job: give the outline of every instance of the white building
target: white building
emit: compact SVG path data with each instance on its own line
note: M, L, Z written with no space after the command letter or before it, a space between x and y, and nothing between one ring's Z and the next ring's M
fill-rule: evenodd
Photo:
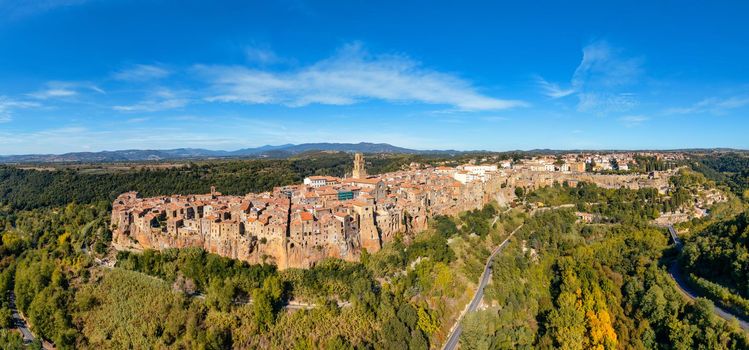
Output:
M476 174L483 174L489 172L496 172L498 169L497 165L463 165L463 170Z
M304 178L303 183L308 186L316 188L337 183L339 182L338 178L327 176L312 176Z
M453 178L457 181L463 184L466 184L473 181L480 180L482 176L465 171L459 171L453 174Z

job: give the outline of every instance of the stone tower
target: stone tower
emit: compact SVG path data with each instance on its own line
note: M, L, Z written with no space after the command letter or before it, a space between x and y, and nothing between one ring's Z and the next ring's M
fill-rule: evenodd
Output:
M352 178L357 179L363 179L367 177L364 158L362 153L356 153L355 155L354 162L354 166L352 176Z
M358 202L353 205L356 221L359 228L359 239L361 247L365 249L370 253L375 253L381 249L381 242L378 230L375 222L374 213L374 206L366 203Z

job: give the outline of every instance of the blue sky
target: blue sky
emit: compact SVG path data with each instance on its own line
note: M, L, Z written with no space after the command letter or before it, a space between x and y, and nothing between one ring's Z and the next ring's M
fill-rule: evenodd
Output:
M472 149L503 150L545 148L566 149L720 147L749 148L749 20L749 1L686 2L680 1L499 2L381 1L375 7L364 1L192 1L0 0L0 154L47 153L125 149L196 147L227 150L271 144L314 142L383 142L420 149Z

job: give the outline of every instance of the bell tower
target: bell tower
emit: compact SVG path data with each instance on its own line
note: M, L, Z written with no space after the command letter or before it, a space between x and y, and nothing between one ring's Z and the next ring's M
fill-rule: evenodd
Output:
M364 158L362 153L356 153L354 159L354 165L353 169L352 178L357 179L363 179L367 177Z

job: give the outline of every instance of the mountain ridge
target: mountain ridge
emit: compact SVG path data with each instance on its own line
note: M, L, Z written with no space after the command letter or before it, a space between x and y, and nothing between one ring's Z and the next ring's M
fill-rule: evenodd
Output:
M433 153L462 153L461 151L447 150L419 150L400 147L385 143L377 143L362 142L358 143L314 143L271 145L267 145L251 148L243 148L231 151L223 150L213 150L198 148L180 148L159 150L155 149L130 149L109 151L109 150L90 152L71 152L60 154L28 154L0 156L0 163L39 163L94 162L145 161L177 160L186 159L235 158L286 158L302 153L313 151L326 151L376 153L418 154Z

